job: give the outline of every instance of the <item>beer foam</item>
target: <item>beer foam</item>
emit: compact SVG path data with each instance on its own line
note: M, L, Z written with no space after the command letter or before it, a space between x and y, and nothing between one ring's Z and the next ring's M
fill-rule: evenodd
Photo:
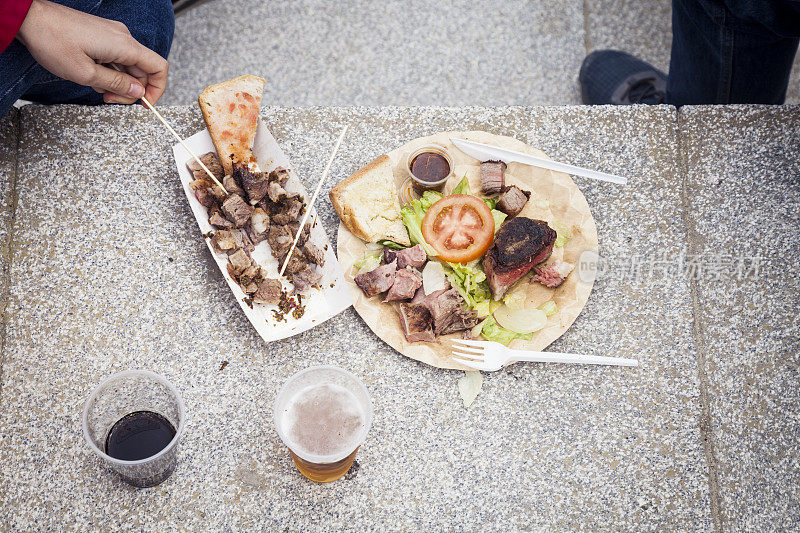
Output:
M313 385L300 390L288 403L283 416L283 426L295 452L304 452L316 455L333 455L339 453L350 453L356 448L364 423L364 415L359 402L353 393L341 386L333 383L322 383Z

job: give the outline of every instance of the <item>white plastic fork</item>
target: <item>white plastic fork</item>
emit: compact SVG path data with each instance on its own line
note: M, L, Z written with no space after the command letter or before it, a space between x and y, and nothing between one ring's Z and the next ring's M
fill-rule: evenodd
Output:
M579 364L622 366L638 366L638 360L618 357L610 357L524 350L516 350L508 348L501 343L490 341L478 341L458 339L451 339L453 347L452 353L454 358L461 364L482 371L497 371L509 362L516 361L545 362Z

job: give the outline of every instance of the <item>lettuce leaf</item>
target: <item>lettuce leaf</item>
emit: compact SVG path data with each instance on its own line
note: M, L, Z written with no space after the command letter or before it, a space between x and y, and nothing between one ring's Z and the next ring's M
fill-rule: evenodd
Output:
M400 244L390 240L381 240L377 243L387 248L398 250L405 249L406 247Z
M467 194L467 195L471 194L469 184L467 179L466 174L464 176L456 186L450 194Z
M408 204L401 208L401 217L408 232L410 240L413 245L417 244L421 244L428 256L434 257L438 255L435 249L426 242L423 236L421 228L422 222L426 211L435 200L432 200L433 196L429 195L424 207L423 202L425 198L418 200L413 200Z
M484 198L483 200L490 209L490 210L494 210L495 209L498 202L498 198L494 197L496 198Z
M491 293L486 282L486 275L477 263L473 264L465 264L444 262L445 270L446 275L452 286L457 289L466 302L469 308L474 309L482 302L489 300Z
M507 217L507 214L502 212L498 210L492 209L491 213L493 217L495 226L495 234L499 230L502 224Z
M486 340L497 342L507 346L513 339L519 339L530 340L532 337L532 333L522 334L516 333L498 325L491 315L483 321L480 333Z

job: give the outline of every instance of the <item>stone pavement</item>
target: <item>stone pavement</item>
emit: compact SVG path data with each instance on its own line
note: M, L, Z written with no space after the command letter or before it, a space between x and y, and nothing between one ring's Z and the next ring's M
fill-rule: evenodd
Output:
M601 251L612 271L598 280L585 310L552 350L638 357L643 366L633 369L524 364L485 376L483 392L469 409L463 409L455 386L460 372L435 370L396 354L370 331L351 309L309 332L265 345L244 317L203 244L173 167L170 137L146 110L133 107L28 106L0 120L0 170L6 189L3 212L2 383L0 390L0 522L4 529L84 528L191 529L364 529L723 530L791 530L800 527L798 468L798 289L800 109L757 107L687 108L679 112L670 107L264 108L261 114L309 188L320 173L340 126L352 127L331 172L328 187L374 157L418 136L449 129L480 129L517 137L564 161L626 175L632 181L625 187L577 179L597 221ZM182 391L189 416L175 475L155 489L133 490L103 469L82 440L79 415L90 390L107 374L136 366L165 374ZM320 487L296 473L271 424L271 405L282 382L300 368L319 363L345 366L364 379L375 402L375 424L347 479ZM203 127L196 106L163 109L183 136ZM685 270L636 273L630 263L678 264L681 256L686 266L701 258L702 276ZM759 277L737 275L738 252L761 259ZM324 198L318 205L325 230L334 239L337 218Z
M178 15L171 59L169 88L161 104L192 105L204 86L248 72L268 79L264 104L285 106L306 105L544 105L581 103L577 81L580 64L587 53L599 48L615 48L633 53L667 71L671 40L671 0L553 0L545 2L480 0L444 2L418 0L355 2L272 0L258 3L251 0L208 1ZM800 57L788 90L787 103L800 103Z

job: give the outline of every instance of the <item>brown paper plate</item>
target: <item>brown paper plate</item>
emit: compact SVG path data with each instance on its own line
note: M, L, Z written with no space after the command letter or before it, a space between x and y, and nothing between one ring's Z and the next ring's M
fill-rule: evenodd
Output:
M551 222L555 219L571 230L572 236L564 247L554 249L552 257L578 265L579 255L585 251L599 251L596 226L585 197L567 174L511 162L505 173L507 185L516 185L534 193L520 215ZM365 244L339 223L337 253L354 307L367 324L381 339L405 356L439 368L470 370L451 359L448 338L460 337L459 333L439 337L436 343L422 342L410 343L405 340L394 304L381 302L382 296L367 299L353 280L353 264L364 257ZM564 283L556 289L549 289L538 283L528 283L526 276L508 292L525 291L527 306L535 307L551 299L556 303L559 311L548 319L546 327L534 333L531 341L514 340L509 347L542 351L565 332L578 316L588 300L594 283L580 280L574 270ZM436 143L446 147L453 158L455 172L444 188L448 193L466 173L472 191L478 191L480 182L479 161L465 154L451 144L450 136L471 140L547 158L543 152L512 138L479 131L460 132L454 131L416 139L388 153L394 165L394 177L398 190L406 178L402 165L410 152L425 144Z

